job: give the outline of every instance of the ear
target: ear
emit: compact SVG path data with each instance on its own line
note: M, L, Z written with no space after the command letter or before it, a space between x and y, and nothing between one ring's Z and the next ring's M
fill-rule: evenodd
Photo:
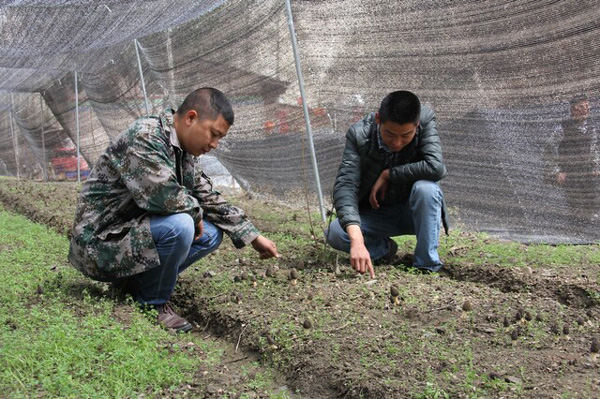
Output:
M186 112L185 119L186 125L190 125L193 123L194 119L197 119L199 115L198 114L196 110L191 109Z
M376 112L375 115L375 123L379 125L380 123L380 121L379 112Z

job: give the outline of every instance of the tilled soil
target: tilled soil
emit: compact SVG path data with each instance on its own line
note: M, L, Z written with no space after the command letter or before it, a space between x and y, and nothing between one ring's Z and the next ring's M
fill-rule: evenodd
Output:
M600 265L584 262L580 264L516 267L488 264L480 266L454 260L457 251L469 251L468 246L445 253L446 273L433 275L416 274L400 264L377 267L375 280L357 275L348 268L346 258L313 241L303 228L293 228L302 211L294 212L293 221L275 204L238 199L260 229L277 242L278 236L285 244L280 247L282 259L264 262L258 261L251 250L237 251L227 242L215 253L195 264L181 278L173 299L198 326L197 331L207 331L230 342L238 351L259 356L287 376L287 385L302 397L395 398L421 397L558 398L594 398L600 396L600 365L590 352L592 340L600 338L599 277ZM0 181L0 199L5 205L63 233L71 226L77 185ZM275 216L268 220L254 210L269 207ZM399 290L397 304L390 296L391 285ZM290 280L291 268L298 269L298 279ZM49 197L60 198L59 207Z

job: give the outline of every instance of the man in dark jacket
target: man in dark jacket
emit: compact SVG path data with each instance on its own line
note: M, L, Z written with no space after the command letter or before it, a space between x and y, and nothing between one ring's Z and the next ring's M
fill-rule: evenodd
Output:
M195 158L216 148L235 120L231 105L223 93L213 88L200 88L189 94L176 112L169 108L159 115L139 119L117 137L100 157L81 191L77 207L69 255L69 259L73 266L92 279L128 285L138 303L155 307L158 312L158 322L168 328L184 332L192 328L189 322L174 312L169 301L179 274L196 261L217 249L225 232L239 249L250 243L263 259L279 256L275 244L261 235L242 210L230 204L212 187L212 183L202 171Z
M346 135L346 142L343 157L335 183L333 196L338 218L330 226L326 233L328 242L333 248L350 253L351 266L360 273L368 272L374 278L373 261L390 263L395 256L398 246L390 237L415 233L417 239L413 266L426 271L438 271L442 266L437 250L442 219L447 232L443 193L437 182L445 176L446 170L443 162L441 145L436 125L434 112L427 107L422 107L417 96L409 91L395 91L384 97L378 112L372 113L350 127Z
M571 118L562 123L562 137L558 145L556 157L557 161L557 170L556 181L564 188L570 211L571 222L575 227L597 224L600 220L600 149L599 136L590 114L590 104L587 96L581 95L572 99L570 103Z

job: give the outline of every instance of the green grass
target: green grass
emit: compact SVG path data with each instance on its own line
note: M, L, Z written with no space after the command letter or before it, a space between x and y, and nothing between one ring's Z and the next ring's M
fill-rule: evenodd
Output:
M178 397L179 389L195 381L198 370L209 370L222 361L223 350L194 335L173 336L154 325L153 320L140 312L130 303L120 303L109 296L102 295L104 286L86 279L65 263L68 247L67 239L22 217L0 210L0 272L3 282L0 286L0 389L2 397L21 398L34 397L88 398L159 397ZM266 389L272 378L269 372L255 371L252 378L245 382L246 387ZM275 398L283 398L285 393L270 394Z
M68 291L85 282L77 273L64 264L69 243L64 237L56 235L44 227L30 223L23 217L11 215L2 211L0 217L3 233L0 239L0 270L3 282L0 291L2 310L0 317L0 339L2 346L0 361L0 388L5 397L29 397L33 392L37 396L60 397L123 397L143 394L152 396L188 381L203 360L189 356L183 350L173 350L177 345L166 332L152 326L150 322L138 312L132 311L127 325L117 322L113 316L114 302L106 298L94 297L84 291L75 307L77 314L73 313L73 298Z
M484 233L468 233L453 228L448 236L442 235L440 239L439 248L440 257L444 260L451 258L454 263L466 263L476 266L484 266L490 264L506 267L570 267L584 264L600 264L600 245L580 245L562 244L558 245L538 244L524 244L516 242L495 239ZM417 239L413 236L402 236L394 238L399 246L400 253L412 253Z
M494 264L504 267L570 267L585 264L600 264L600 245L578 245L562 244L558 245L536 244L527 245L516 242L491 239L486 233L468 234L454 229L449 236L442 236L440 240L440 256L444 259L451 255L455 263L463 262L478 266L483 266L487 264ZM413 236L407 236L397 241L406 248L413 248L415 241Z

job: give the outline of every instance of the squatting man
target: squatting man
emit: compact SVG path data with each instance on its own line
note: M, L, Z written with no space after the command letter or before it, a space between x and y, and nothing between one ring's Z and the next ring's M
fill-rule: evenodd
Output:
M230 204L213 188L211 182L198 165L195 158L216 148L234 122L234 113L230 103L223 93L213 88L200 88L189 94L177 110L167 109L159 115L138 119L112 142L100 157L83 186L79 196L69 254L69 259L73 266L92 279L124 285L138 302L157 309L159 324L177 331L188 331L193 327L187 320L176 313L169 301L175 286L178 275L193 263L218 248L225 232L238 249L250 243L262 259L279 257L275 243L260 234L241 209Z
M438 272L443 266L437 251L441 224L448 230L443 193L438 183L446 174L441 145L433 110L420 104L418 97L413 93L406 91L396 91L387 95L382 101L378 112L371 113L362 120L351 125L346 135L346 142L341 164L334 184L333 198L337 216L325 233L328 242L333 248L349 253L351 265L358 273L369 272L371 277L375 276L373 263L391 263L396 255L398 247L391 237L402 235L416 235L417 241L415 249L413 266L424 272Z

